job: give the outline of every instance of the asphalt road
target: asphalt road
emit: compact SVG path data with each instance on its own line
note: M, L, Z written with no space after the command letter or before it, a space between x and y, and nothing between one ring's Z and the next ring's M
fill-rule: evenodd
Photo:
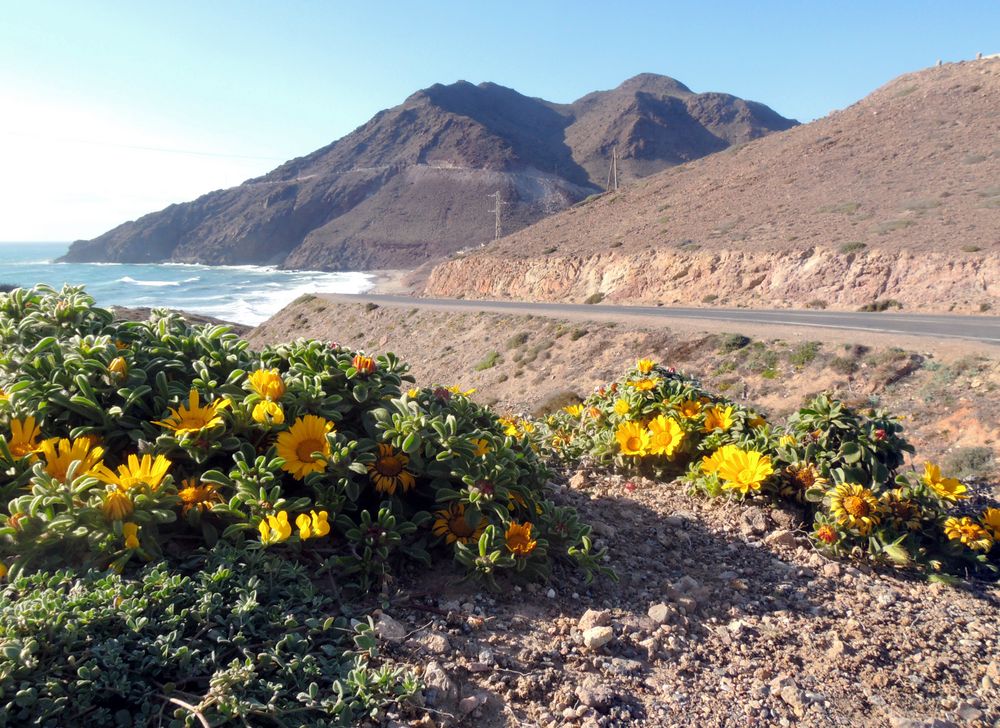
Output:
M551 316L580 316L599 319L633 316L653 317L667 319L698 319L741 323L828 328L887 334L897 334L968 340L1000 345L1000 316L978 316L906 313L870 313L802 310L689 308L551 303L454 299L416 298L405 296L360 294L352 296L325 296L331 299L371 301L380 304L453 310L470 310Z

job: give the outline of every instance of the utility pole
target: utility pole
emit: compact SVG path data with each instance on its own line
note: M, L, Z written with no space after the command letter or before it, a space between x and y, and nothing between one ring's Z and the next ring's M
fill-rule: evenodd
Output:
M606 187L607 191L618 191L617 147L615 145L613 148L612 159L609 168L608 179Z
M502 200L502 195L500 190L496 190L493 194L486 196L494 199L494 209L489 211L495 213L495 240L501 238L501 215L503 207L510 204Z

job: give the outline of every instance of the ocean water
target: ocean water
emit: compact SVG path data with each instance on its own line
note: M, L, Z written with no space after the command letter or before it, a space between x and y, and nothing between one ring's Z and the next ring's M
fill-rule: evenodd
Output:
M250 325L258 324L301 295L307 293L360 293L374 286L373 275L356 272L336 273L280 270L263 266L212 266L183 264L54 263L69 247L68 243L0 243L0 282L24 286L45 283L57 288L65 284L83 284L100 306L161 307L174 308Z

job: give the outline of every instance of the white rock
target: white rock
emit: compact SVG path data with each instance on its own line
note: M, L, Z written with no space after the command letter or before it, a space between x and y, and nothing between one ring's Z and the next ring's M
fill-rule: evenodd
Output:
M583 632L583 641L585 646L591 650L598 650L613 639L613 629L609 626L595 626Z

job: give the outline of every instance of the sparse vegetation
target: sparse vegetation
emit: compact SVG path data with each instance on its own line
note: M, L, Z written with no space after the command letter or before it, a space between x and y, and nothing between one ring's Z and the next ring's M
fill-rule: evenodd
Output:
M973 245L964 245L959 249L963 252L972 253L981 251L983 249L979 246Z
M819 208L817 212L824 213L834 213L852 215L862 206L859 202L843 202L841 203L824 206Z
M806 307L812 309L826 309L828 306L828 302L822 299L813 299L806 303Z
M708 294L702 298L702 302L707 304L712 303L718 300L719 296L716 294Z
M501 359L501 354L497 351L491 351L485 358L475 365L474 370L477 371L482 371L490 369L496 366Z
M576 341L585 336L590 332L585 328L576 328L571 332L570 337L570 341Z
M813 362L817 357L822 346L821 342L815 341L808 341L800 344L792 350L788 357L791 364L796 367L801 368Z
M843 244L839 249L839 253L846 255L858 252L867 248L867 243L856 241Z
M724 334L719 342L718 351L723 354L730 353L741 349L749 345L752 340L747 336L740 334L731 333L729 334Z
M953 472L958 479L973 479L982 477L982 474L988 472L994 464L995 457L991 448L987 446L972 446L958 448L946 455L943 461L943 465L949 472Z
M506 349L511 350L521 347L530 339L530 332L521 332L511 337L506 343Z
M901 302L895 299L881 299L865 304L858 309L861 312L883 312L892 309L902 309L903 305Z
M379 305L371 301L365 303L364 307L366 312L371 312L378 309Z
M908 228L916 224L914 220L910 219L894 219L877 224L874 231L879 235L885 235L891 232Z
M601 292L596 293L592 294L585 299L583 303L592 305L601 303L605 299L605 294Z

